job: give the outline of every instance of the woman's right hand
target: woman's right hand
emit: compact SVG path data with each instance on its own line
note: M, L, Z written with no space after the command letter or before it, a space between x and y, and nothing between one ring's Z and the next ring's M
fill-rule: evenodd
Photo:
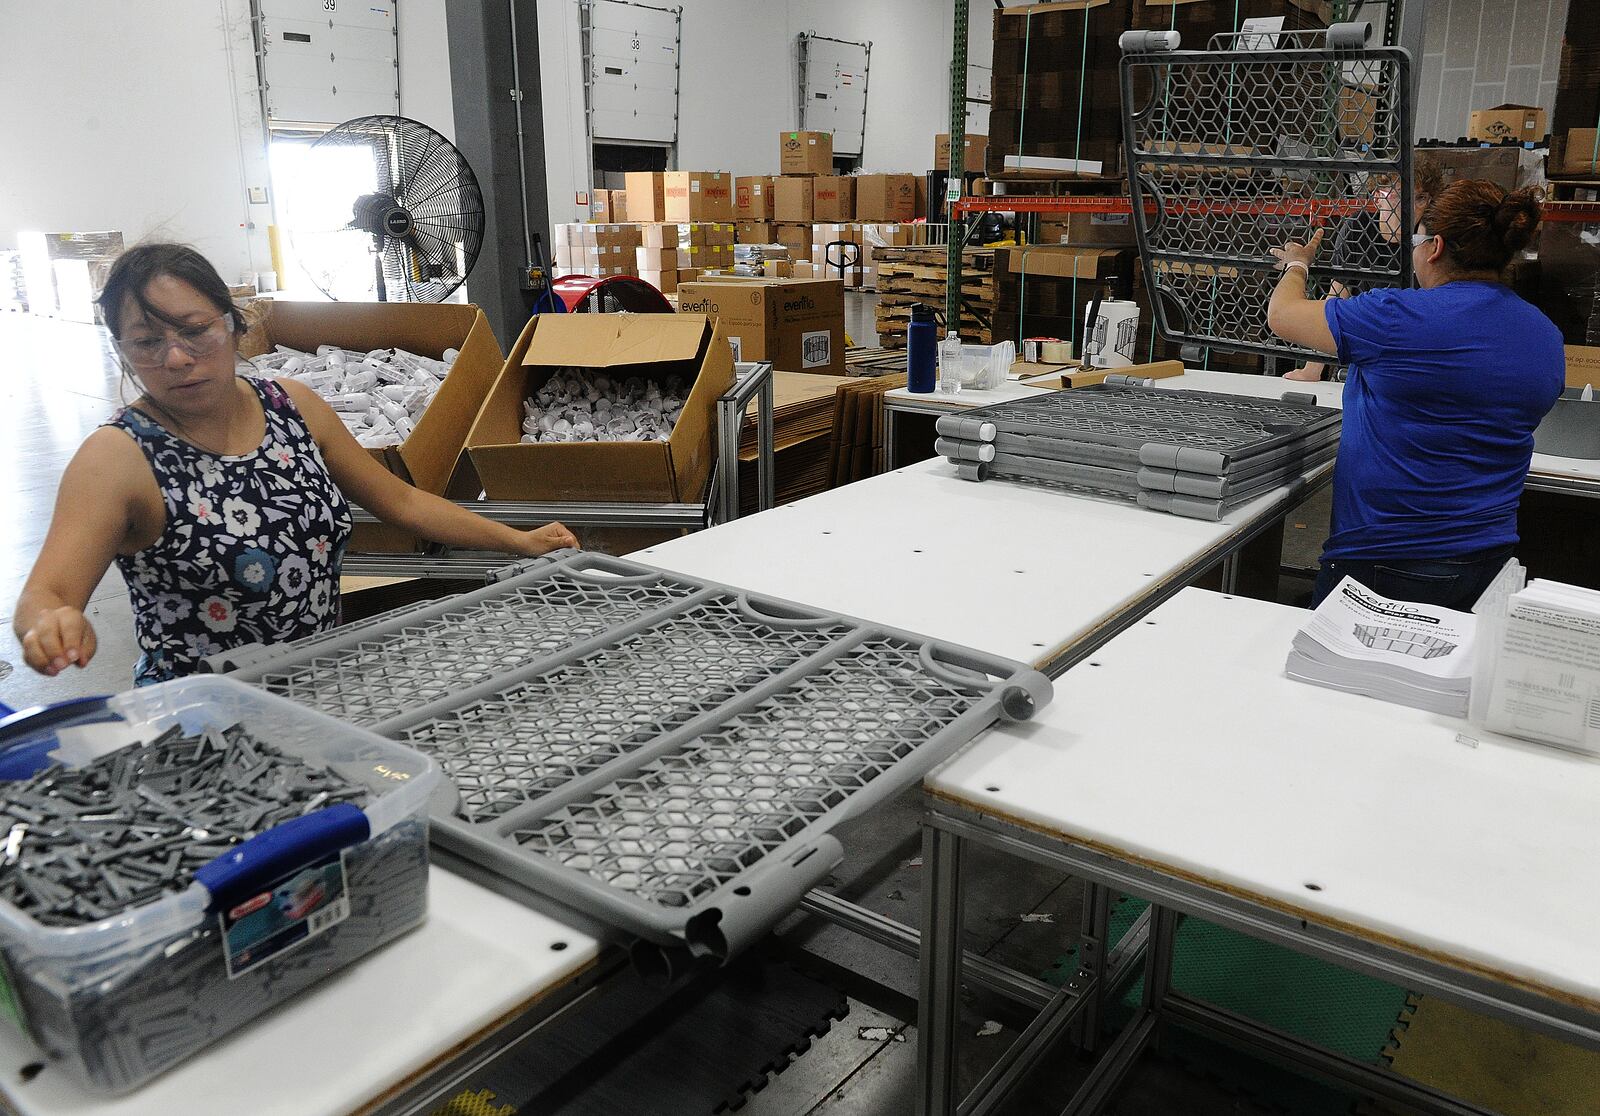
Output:
M69 605L41 610L21 638L26 663L39 673L54 677L70 665L85 667L97 651L97 638L92 626L83 612Z

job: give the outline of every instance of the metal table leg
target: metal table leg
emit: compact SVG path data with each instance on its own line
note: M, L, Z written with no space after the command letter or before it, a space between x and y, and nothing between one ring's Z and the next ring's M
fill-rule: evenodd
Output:
M1078 971L1074 980L1079 983L1092 984L1094 991L1074 1028L1074 1041L1081 1050L1087 1053L1095 1049L1101 1024L1101 1011L1106 995L1106 954L1109 949L1109 926L1110 894L1107 889L1095 883L1085 881L1084 886Z
M923 831L924 899L924 933L922 938L918 1030L919 1113L923 1116L954 1116L959 1102L955 1055L955 1041L960 1003L963 911L961 880L962 838L926 822Z
M895 452L897 417L897 410L885 403L883 413L884 445L881 456L883 473L893 471L895 467Z

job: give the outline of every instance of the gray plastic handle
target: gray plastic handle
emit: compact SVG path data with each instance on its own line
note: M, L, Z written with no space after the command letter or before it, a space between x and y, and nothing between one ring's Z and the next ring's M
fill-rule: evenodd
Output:
M950 438L968 441L978 441L989 442L993 441L996 433L996 425L991 421L960 414L941 415L936 421L935 428L937 434Z
M936 453L945 457L956 463L972 461L985 463L993 461L996 451L993 442L973 442L941 437L936 439L935 446Z
M1181 44L1181 33L1175 30L1128 30L1119 37L1119 46L1124 53L1148 53L1178 50Z
M1327 31L1327 46L1331 49L1359 49L1366 46L1371 37L1372 29L1370 24L1363 22L1344 22L1330 25Z

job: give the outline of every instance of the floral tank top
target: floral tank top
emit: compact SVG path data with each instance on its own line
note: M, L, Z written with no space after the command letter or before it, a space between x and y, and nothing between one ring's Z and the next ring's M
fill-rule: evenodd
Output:
M125 408L106 423L127 432L142 449L152 469L165 506L165 524L159 539L138 553L116 559L130 592L141 659L135 669L135 684L159 682L192 673L203 657L252 642L271 644L297 639L332 627L337 618L339 566L352 526L349 504L330 476L307 426L283 388L265 378L243 377L261 398L266 426L263 442L253 452L237 456L215 455L181 439L135 408Z

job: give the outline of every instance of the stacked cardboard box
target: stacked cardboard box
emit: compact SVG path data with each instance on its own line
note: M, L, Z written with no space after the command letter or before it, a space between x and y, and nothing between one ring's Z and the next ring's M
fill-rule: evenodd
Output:
M1052 3L1001 8L994 15L993 79L986 165L989 177L1004 177L1006 156L1019 155L1100 162L1104 173L1116 174L1119 161L1121 106L1118 37L1129 28L1177 28L1185 46L1203 47L1215 33L1235 31L1235 19L1283 15L1286 30L1325 26L1327 4L1321 0L1196 0L1176 3L1147 0L1060 0Z
M735 219L740 222L769 221L775 220L774 201L774 176L746 176L735 178Z
M906 174L870 174L856 176L855 201L855 215L858 220L870 222L907 222L916 219L918 202L917 193L918 176Z
M1600 178L1600 138L1595 127L1600 120L1600 5L1579 2L1569 5L1563 41L1561 64L1551 123L1552 131L1548 172L1551 176L1572 176L1591 179Z
M22 270L26 287L26 297L31 313L56 317L62 310L57 281L57 263L71 260L107 265L88 277L90 297L98 297L100 289L95 283L96 278L102 285L110 264L123 252L123 237L120 231L92 232L49 232L24 230L17 233ZM80 307L70 311L79 314Z
M983 171L987 155L988 137L984 135L965 134L963 149L963 172ZM936 134L933 170L949 171L951 149L949 134Z
M848 222L855 218L855 196L856 178L846 176L818 176L813 183L813 214L815 220L827 222Z
M833 173L832 133L810 131L780 132L780 172L784 175L829 175Z
M860 240L861 232L859 225L850 223L824 223L812 225L812 249L810 257L814 274L828 278L840 278L840 267L844 264L843 282L847 288L859 288L862 284Z
M702 171L674 171L663 174L664 220L670 222L732 222L735 218L733 180L727 173Z
M688 222L678 224L678 258L680 268L704 272L730 269L733 264L734 226L728 222Z
M630 220L626 204L627 190L595 189L590 191L590 218L593 222L605 224L622 223Z
M554 231L557 271L561 273L576 273L600 277L638 274L635 251L643 242L639 224L600 223L556 225Z

